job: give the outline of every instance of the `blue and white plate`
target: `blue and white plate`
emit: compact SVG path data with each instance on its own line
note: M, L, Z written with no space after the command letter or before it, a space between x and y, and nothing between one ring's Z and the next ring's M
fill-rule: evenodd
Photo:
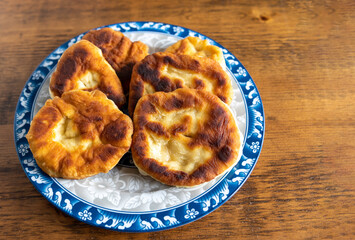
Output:
M136 168L129 167L129 155L116 167L106 174L101 174L81 180L67 180L50 177L37 166L25 137L33 117L49 97L48 89L50 76L63 52L71 45L81 39L84 34L78 36L65 43L50 54L37 68L26 83L19 99L16 111L14 125L15 144L21 164L26 174L32 183L45 198L62 211L79 220L95 226L113 230L131 232L144 232L168 229L187 224L208 214L220 206L236 193L251 173L256 163L261 150L264 134L264 116L262 103L255 84L244 67L229 51L213 40L197 32L178 26L153 22L126 22L106 26L123 33L133 41L141 41L148 45L151 53L163 50L178 40L190 36L196 36L207 40L212 44L221 48L224 54L227 72L232 80L234 95L231 108L243 136L243 148L240 160L228 173L212 181L193 188L180 188L166 186L148 177L140 175Z

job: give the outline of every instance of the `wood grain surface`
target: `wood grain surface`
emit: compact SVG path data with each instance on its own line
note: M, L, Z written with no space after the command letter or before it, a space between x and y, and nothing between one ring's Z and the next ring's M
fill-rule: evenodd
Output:
M212 1L159 0L151 1L40 1L0 0L0 183L0 239L258 239L355 239L355 160L355 78L355 4L354 0L344 1L256 1ZM75 36L91 28L124 21L156 21L179 25L195 30L216 40L233 53L245 66L253 78L259 90L265 108L266 134L260 158L251 176L241 189L225 204L207 216L190 224L167 231L137 234L114 232L90 226L71 218L59 211L37 192L26 176L17 157L14 145L13 130L14 111L21 91L25 83L38 64L58 46Z

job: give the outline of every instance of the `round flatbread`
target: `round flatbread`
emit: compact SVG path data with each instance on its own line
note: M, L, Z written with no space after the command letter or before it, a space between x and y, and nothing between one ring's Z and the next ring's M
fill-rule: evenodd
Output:
M131 143L133 131L133 127L131 119L120 111L114 103L105 96L101 91L97 90L90 92L79 90L75 90L63 93L61 98L56 97L52 100L47 100L45 104L33 118L29 131L26 137L27 138L34 157L39 167L50 176L71 179L79 179L87 177L103 172L107 172L115 166L123 155L129 150Z
M231 103L233 92L230 78L218 63L212 59L199 57L194 57L187 55L178 55L170 53L155 53L146 57L139 63L137 63L133 69L130 89L129 104L128 109L131 116L139 99L146 94L150 94L161 91L166 92L170 92L180 88L189 88L201 90L205 90L214 94L227 104Z
M90 42L85 40L81 40L71 46L64 52L59 61L56 69L53 73L50 80L50 93L52 97L56 96L60 96L65 92L72 90L83 90L90 91L98 89L107 95L109 99L113 100L118 107L122 107L125 102L125 96L122 89L121 83L114 70L104 58L100 49Z
M142 172L165 184L175 186L195 186L211 180L222 174L236 164L241 146L241 135L229 107L214 95L206 91L183 88L169 93L159 92L152 94L146 95L139 100L134 115L134 132L131 149L134 162L138 169Z

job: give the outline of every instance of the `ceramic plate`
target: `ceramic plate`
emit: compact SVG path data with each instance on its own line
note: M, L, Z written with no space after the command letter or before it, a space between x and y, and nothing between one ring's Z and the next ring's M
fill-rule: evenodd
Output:
M223 50L226 64L225 68L231 79L234 93L231 108L243 136L242 154L238 163L232 168L230 172L212 181L194 188L180 188L166 186L148 177L140 175L133 165L129 152L121 161L119 165L106 174L101 174L81 180L67 180L49 177L37 166L25 137L33 117L49 97L48 89L50 76L63 52L70 46L81 39L84 33L70 40L51 53L36 69L27 82L20 96L16 110L14 125L15 145L22 166L27 176L40 193L50 202L65 213L79 220L95 226L113 230L131 232L142 232L162 230L177 227L194 221L208 214L220 206L236 193L251 173L260 154L264 133L264 116L262 103L255 84L244 67L229 51L213 40L197 32L178 26L153 22L127 22L104 26L122 32L133 41L141 41L148 45L151 53L161 51L178 40L190 36L196 36L209 41Z

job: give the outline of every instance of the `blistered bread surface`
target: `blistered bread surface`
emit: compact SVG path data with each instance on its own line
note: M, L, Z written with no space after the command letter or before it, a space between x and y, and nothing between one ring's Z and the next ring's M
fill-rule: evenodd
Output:
M218 62L221 66L225 66L225 61L224 59L222 50L218 47L210 44L207 40L203 40L197 37L194 37L190 36L186 38L178 41L174 44L168 47L164 52L168 52L178 54L188 55L200 57L207 57L212 59Z
M83 39L88 40L101 49L104 57L114 69L120 79L125 93L128 93L132 70L134 64L142 60L148 53L148 46L141 42L140 41L132 42L120 32L114 30L110 28L101 28L103 29L90 31L85 35L84 35Z
M106 95L96 89L92 92L78 90L68 91L63 93L61 98L57 97L51 100L47 100L45 104L33 118L27 137L33 155L39 167L49 175L53 177L60 177L70 179L79 179L94 175L102 172L106 173L116 165L124 153L128 151L131 145L133 130L132 120L127 115L123 114L111 100L107 99Z
M182 88L170 93L159 92L142 97L138 103L134 115L134 132L131 151L134 162L138 169L165 184L175 186L194 186L212 180L235 164L238 159L238 153L241 146L240 134L233 116L228 107L218 98L214 95L205 91Z
M131 116L139 99L145 95L161 91L166 92L170 92L180 88L189 88L201 90L205 90L214 94L227 104L231 103L233 93L230 79L226 73L218 63L212 59L206 58L193 57L188 55L178 55L170 53L155 53L146 57L133 68L130 90L129 103L128 109Z
M90 42L85 40L81 40L68 48L61 57L57 65L56 69L53 73L50 80L50 92L52 96L62 96L63 93L72 90L85 90L90 91L98 89L107 95L109 99L113 100L118 107L124 106L125 98L121 83L114 70L104 58L100 49Z

